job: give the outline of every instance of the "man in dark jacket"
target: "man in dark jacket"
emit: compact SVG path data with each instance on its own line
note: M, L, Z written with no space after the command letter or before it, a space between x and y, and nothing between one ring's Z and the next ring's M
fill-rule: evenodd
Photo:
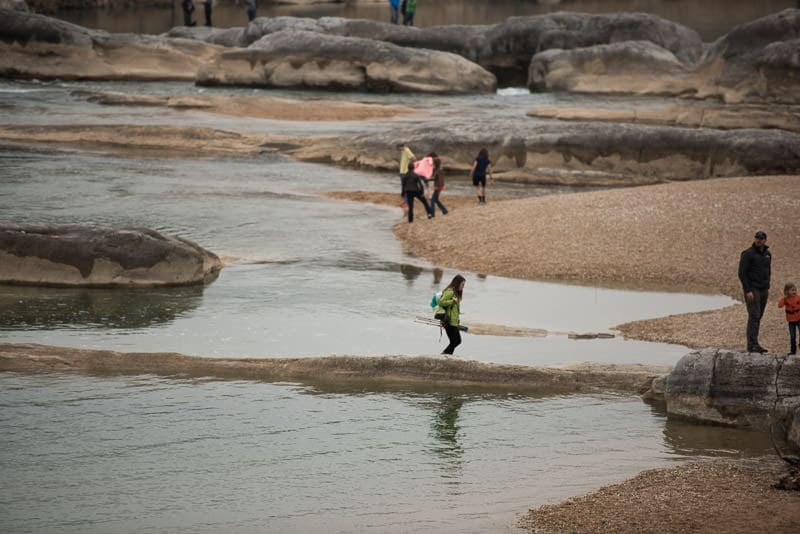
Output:
M765 353L769 351L759 345L758 339L760 324L767 303L771 274L771 254L766 243L767 236L762 230L755 233L753 245L741 253L738 271L738 275L742 285L748 313L747 332L747 352Z

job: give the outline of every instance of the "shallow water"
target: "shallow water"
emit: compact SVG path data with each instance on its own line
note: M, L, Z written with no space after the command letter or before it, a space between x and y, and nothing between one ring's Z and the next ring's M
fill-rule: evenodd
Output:
M675 423L635 398L612 396L506 397L460 392L321 391L299 385L228 381L185 381L151 377L4 374L0 381L0 531L73 532L215 532L225 529L241 532L509 532L516 516L534 505L589 491L647 468L693 457L761 453L767 449L762 435ZM328 355L436 354L445 346L438 329L414 323L414 316L429 314L428 299L457 272L405 254L390 229L402 216L400 208L333 200L319 194L331 190L397 191L397 175L300 163L278 155L230 158L180 158L128 156L7 144L0 146L0 218L7 223L93 223L147 227L188 238L232 261L208 287L128 290L0 287L0 338L5 342L28 342L125 351L171 351L209 356L260 357ZM571 341L563 332L606 331L622 321L728 306L729 297L629 291L531 282L465 272L464 322L541 328L560 333L537 339L466 335L457 355L486 362L538 365L585 361L673 364L687 348L622 339ZM0 82L0 107L6 124L184 124L271 132L302 131L310 125L215 116L207 113L93 105L71 93L77 88L163 94L199 91L190 84L75 84ZM505 92L497 95L417 101L444 116L488 111L519 115L537 98L570 103L570 98ZM492 195L508 197L574 193L574 189L511 185L492 188ZM392 120L366 124L324 124L329 133L391 126ZM394 102L393 96L335 95L339 98ZM466 183L453 179L447 194L471 192ZM622 105L625 100L605 99L599 105Z
M7 373L0 375L0 529L7 532L372 532L512 532L515 519L531 506L559 500L631 476L645 468L670 465L681 460L766 452L768 445L763 435L728 429L692 426L668 420L635 398L608 396L530 397L370 391L328 392L291 384L272 384L232 381L185 381L143 376L109 378L54 374L22 375Z

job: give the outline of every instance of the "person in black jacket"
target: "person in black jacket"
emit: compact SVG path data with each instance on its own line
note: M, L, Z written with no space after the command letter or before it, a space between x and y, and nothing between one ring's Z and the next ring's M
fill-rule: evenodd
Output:
M767 303L771 274L771 254L766 243L767 236L762 230L755 233L753 245L742 252L739 261L738 275L741 282L748 313L747 332L747 352L767 353L768 351L759 344L758 339L760 324Z
M427 216L429 219L433 217L430 206L424 195L424 186L422 182L422 178L415 173L411 167L402 177L401 180L402 193L408 206L408 210L407 215L409 224L413 222L414 216L413 210L414 206L414 198L418 199L423 205L426 211Z

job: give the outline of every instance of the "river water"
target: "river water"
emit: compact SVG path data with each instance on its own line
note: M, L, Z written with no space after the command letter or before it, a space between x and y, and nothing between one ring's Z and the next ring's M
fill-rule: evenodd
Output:
M762 435L672 422L637 398L609 395L545 397L487 395L466 391L376 391L368 387L328 391L296 384L60 374L32 375L0 373L0 532L505 532L528 507L582 493L650 468L690 458L764 453L769 447ZM405 254L390 229L402 215L399 208L330 200L321 192L355 190L397 192L395 173L365 172L297 162L279 155L215 158L199 152L192 158L110 152L102 147L79 150L7 143L0 145L0 220L13 223L94 223L146 227L188 238L229 259L218 280L204 288L113 290L0 287L0 340L128 351L170 351L207 356L257 357L347 355L435 355L444 347L438 329L415 323L414 316L429 314L428 299L458 272ZM672 364L688 351L685 347L614 339L571 341L563 332L600 332L628 320L723 307L733 302L725 296L629 291L522 281L466 272L464 322L547 329L552 335L535 338L466 335L457 355L485 362L537 365L585 361ZM178 124L282 133L370 131L393 126L391 120L361 124L303 123L222 117L202 112L96 105L73 93L77 89L153 94L254 93L253 89L202 89L182 83L46 83L0 81L0 108L4 124ZM496 95L435 99L387 95L335 95L359 101L409 102L463 116L493 109L519 115L534 104L572 105L587 98L597 105L620 105L620 100L505 92ZM572 189L506 185L491 190L496 197L575 193ZM447 193L470 193L466 182L453 179ZM281 91L265 93L309 99L319 95Z

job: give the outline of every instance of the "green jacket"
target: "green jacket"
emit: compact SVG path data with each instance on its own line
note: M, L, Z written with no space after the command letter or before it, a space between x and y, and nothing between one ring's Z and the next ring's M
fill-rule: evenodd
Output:
M453 326L459 326L460 311L459 302L456 297L455 291L450 287L443 292L442 296L439 300L435 313L446 312L449 319L449 324Z

